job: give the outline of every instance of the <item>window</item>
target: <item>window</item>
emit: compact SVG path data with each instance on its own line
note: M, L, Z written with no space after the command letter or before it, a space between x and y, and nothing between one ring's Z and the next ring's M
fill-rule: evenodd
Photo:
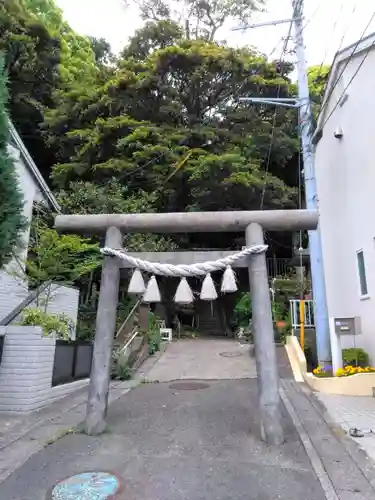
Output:
M366 274L364 257L364 253L363 250L361 250L357 252L357 261L359 278L360 286L360 290L361 296L368 296L368 292Z

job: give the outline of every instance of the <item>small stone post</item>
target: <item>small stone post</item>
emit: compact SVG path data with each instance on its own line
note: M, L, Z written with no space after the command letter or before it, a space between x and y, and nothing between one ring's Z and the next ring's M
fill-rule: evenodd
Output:
M277 365L272 316L270 293L265 253L249 256L249 267L250 293L252 304L252 323L254 334L254 339L258 385L260 402L261 434L263 440L269 445L279 445L284 442L283 431L281 421L281 414ZM252 223L246 229L246 242L247 246L264 244L263 229L258 223Z
M120 277L120 268L116 258L110 257L104 257L102 269L100 291L96 323L95 342L93 356L93 361L90 378L89 391L86 416L84 427L85 432L89 435L97 435L103 432L106 428L106 424L105 420L107 411L113 342L115 333L118 301ZM111 248L118 249L122 248L123 238L120 230L115 227L110 227L106 233L106 237L105 246Z

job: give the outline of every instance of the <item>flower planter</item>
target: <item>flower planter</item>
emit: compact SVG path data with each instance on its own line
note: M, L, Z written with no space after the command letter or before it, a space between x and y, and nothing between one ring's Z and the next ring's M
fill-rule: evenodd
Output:
M359 396L373 396L373 389L375 386L375 372L365 373L358 373L353 375L341 377L325 377L323 376L317 377L311 373L307 372L306 359L297 339L295 336L288 336L286 349L294 374L296 380L300 382L305 382L315 391L332 394Z

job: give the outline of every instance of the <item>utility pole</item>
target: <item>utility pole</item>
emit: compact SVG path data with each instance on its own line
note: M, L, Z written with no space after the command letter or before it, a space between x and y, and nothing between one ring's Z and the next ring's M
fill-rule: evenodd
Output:
M301 132L302 149L304 168L304 177L306 204L307 209L318 209L317 187L315 171L315 161L313 147L313 118L309 95L309 91L303 34L303 14L304 0L292 0L293 14L292 19L287 19L262 23L255 25L244 26L236 29L244 29L292 22L294 26L295 40L295 48L297 59L298 83L298 99L284 98L265 98L243 97L238 100L298 109ZM322 249L319 225L316 230L308 230L309 240L310 261L312 280L314 307L314 313L318 359L320 365L324 366L331 361L330 335L323 262Z
M299 112L304 170L304 178L306 205L306 209L318 209L317 185L315 171L315 162L312 139L313 135L313 118L309 94L307 70L303 33L303 14L304 0L292 0L295 40L295 48L297 59L299 105ZM317 348L319 364L324 365L331 361L330 337L323 260L320 230L319 225L316 230L308 232L309 240L310 261L312 280Z

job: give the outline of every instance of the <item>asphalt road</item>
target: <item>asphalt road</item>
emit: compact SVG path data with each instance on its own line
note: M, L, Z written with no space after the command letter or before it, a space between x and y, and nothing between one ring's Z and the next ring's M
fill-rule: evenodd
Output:
M141 385L111 405L109 413L110 431L99 437L91 438L81 434L68 435L38 453L0 485L0 500L45 500L49 489L57 482L65 477L87 471L98 470L115 472L122 480L123 490L117 498L123 500L324 500L325 495L315 474L301 442L284 407L283 420L287 443L279 447L268 447L260 440L258 432L258 403L256 379L228 380L204 381L208 387L195 390L181 390L171 387L170 382Z

